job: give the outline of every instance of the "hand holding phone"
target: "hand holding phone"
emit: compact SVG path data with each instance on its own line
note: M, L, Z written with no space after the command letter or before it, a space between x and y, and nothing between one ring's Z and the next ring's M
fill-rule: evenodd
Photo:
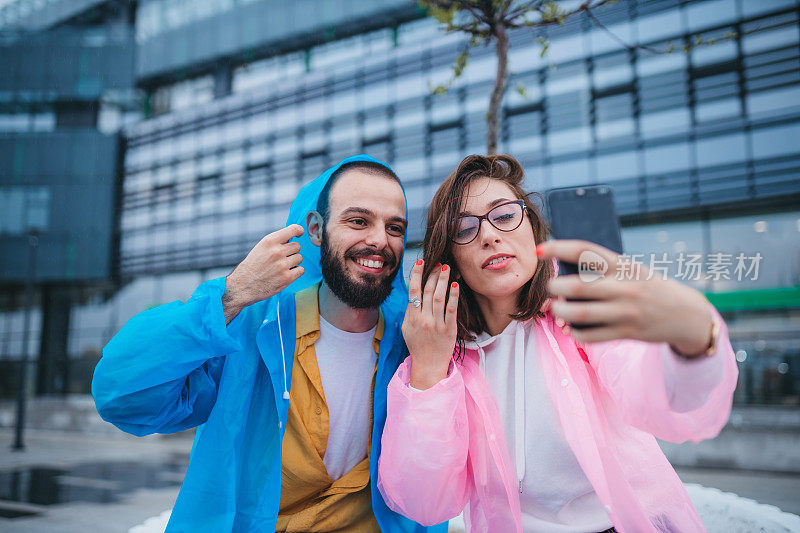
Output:
M623 253L621 233L611 188L606 185L599 184L549 189L545 194L547 214L554 239L575 239L593 242L619 254ZM594 270L592 261L582 261L583 265L559 260L559 275L588 274L587 270ZM597 325L572 323L571 328L578 329L592 327ZM588 260L594 259L589 255Z

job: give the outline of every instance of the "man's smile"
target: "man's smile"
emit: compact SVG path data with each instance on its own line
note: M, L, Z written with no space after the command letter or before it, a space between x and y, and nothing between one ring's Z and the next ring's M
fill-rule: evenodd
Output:
M369 256L365 257L359 257L353 258L353 262L363 271L371 273L378 273L382 272L385 265L385 262L383 258L379 256Z

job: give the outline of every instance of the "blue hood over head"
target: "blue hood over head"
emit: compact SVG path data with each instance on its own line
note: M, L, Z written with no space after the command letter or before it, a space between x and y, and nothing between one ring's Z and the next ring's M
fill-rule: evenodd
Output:
M389 165L368 155L362 154L349 157L344 159L301 188L291 206L286 225L297 224L303 227L305 232L301 237L294 239L301 244L302 265L305 271L303 275L289 286L286 290L293 292L298 292L322 280L320 248L312 243L309 238L306 220L309 212L317 209L318 198L331 177L342 165L360 161L380 164L390 170ZM402 256L398 258L399 270L392 284L393 288L384 305L387 305L398 312L402 312L408 304L408 293L402 270ZM406 219L408 214L406 197ZM404 235L404 247L407 240ZM384 179L376 176L375 179ZM403 193L405 199L405 189Z

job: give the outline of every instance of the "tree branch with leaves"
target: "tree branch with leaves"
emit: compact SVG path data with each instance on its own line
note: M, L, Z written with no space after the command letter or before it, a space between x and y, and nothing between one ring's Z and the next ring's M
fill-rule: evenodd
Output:
M560 24L577 14L616 0L587 0L566 11L556 1L532 0L418 0L419 5L427 9L430 15L443 24L447 32L460 32L469 36L464 51L457 57L453 71L453 77L447 84L438 86L432 91L436 94L444 93L463 72L467 64L470 49L480 45L494 44L497 61L497 67L486 116L487 126L487 153L494 154L497 150L500 122L500 112L508 80L509 31L518 28L537 28ZM548 45L543 37L539 41L543 55Z
M487 129L486 145L488 154L496 153L498 144L500 124L500 114L509 76L508 57L510 47L509 32L519 28L537 29L564 24L566 20L582 13L596 26L610 35L625 49L633 50L638 48L656 53L673 53L672 42L666 50L657 50L647 46L628 44L608 29L594 14L594 10L618 0L585 0L579 3L553 0L415 0L433 17L443 25L445 31L462 33L467 37L463 50L456 58L451 79L447 82L432 88L434 94L444 94L463 73L467 65L471 49L476 47L494 45L497 61L497 68L486 115ZM695 46L713 44L717 39L704 40L699 35L690 42L682 44L681 49L687 53ZM550 47L547 38L541 35L536 38L542 58ZM736 33L728 32L722 38L729 39L736 37ZM565 9L562 4L570 6Z

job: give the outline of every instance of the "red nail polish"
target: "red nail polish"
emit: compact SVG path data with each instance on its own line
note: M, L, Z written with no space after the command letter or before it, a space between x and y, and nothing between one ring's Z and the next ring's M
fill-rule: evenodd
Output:
M435 267L437 268L441 266L441 263L437 263Z
M536 253L537 257L542 255L543 251L542 253L541 245L537 245L536 248Z
M457 282L453 282L451 286L452 286L453 289L458 288L458 284Z
M423 264L423 260L422 259L418 259L416 262L417 267L418 266Z
M443 272L447 270L448 268L448 266L447 265L443 265L442 268L442 270Z

